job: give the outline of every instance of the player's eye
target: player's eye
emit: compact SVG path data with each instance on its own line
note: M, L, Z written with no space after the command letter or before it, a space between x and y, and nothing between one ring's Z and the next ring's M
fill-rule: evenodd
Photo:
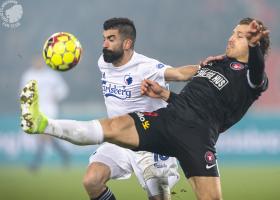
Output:
M245 37L244 33L238 33L237 36L239 38L244 38Z

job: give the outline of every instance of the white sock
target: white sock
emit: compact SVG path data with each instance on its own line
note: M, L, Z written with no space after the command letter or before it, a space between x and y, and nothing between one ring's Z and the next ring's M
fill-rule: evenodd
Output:
M171 195L170 188L168 182L168 177L154 177L147 180L146 181L146 189L149 197L153 197L158 195L162 197L161 199L170 200L171 200Z
M58 120L48 119L48 125L45 130L44 132L49 135L54 136L58 138L63 139L70 142L71 143L79 145L88 145L99 144L103 142L104 138L102 126L98 120L86 121L64 120Z

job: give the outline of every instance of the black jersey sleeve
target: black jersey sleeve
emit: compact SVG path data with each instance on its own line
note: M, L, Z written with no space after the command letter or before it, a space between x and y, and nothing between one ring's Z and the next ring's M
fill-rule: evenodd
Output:
M262 53L259 45L258 45L254 47L249 47L249 59L248 63L249 67L249 75L248 80L252 85L256 87L261 86L264 80L264 69L265 67L264 56Z

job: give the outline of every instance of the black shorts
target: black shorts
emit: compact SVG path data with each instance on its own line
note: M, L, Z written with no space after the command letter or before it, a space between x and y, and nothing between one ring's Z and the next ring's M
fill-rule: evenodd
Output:
M176 116L176 112L164 108L153 112L135 112L129 114L134 120L139 137L140 140L138 148L134 149L136 151L142 150L143 151L148 151L158 153L162 155L173 156L177 158L187 178L194 176L204 176L219 177L215 145L216 142L215 135L211 129L194 119L194 115L190 115L190 119L182 119Z

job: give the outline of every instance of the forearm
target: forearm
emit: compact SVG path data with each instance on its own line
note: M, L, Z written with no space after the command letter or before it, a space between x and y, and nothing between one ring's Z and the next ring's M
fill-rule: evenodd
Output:
M184 81L188 80L197 73L197 71L201 68L200 65L185 65L187 66L176 67L168 69L166 71L165 77L166 81Z
M197 71L201 69L201 66L199 65L189 65L187 66L181 67L180 66L179 71L182 75L182 77L180 81L184 81L188 80L194 76L197 72Z
M249 59L248 63L249 67L249 76L251 83L255 85L255 86L259 86L263 81L264 69L265 68L264 57L258 44L257 46L253 47L249 47Z

